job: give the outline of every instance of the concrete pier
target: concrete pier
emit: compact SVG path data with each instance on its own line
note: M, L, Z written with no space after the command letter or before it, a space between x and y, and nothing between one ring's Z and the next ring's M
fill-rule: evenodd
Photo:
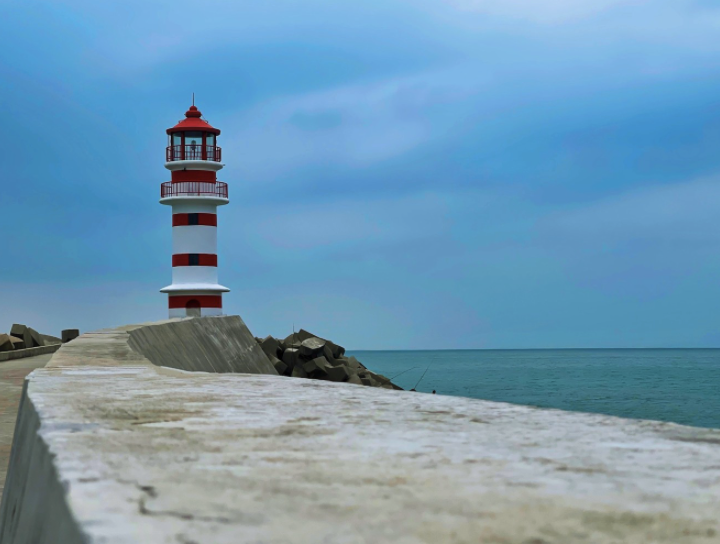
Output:
M300 543L516 543L520 544L699 543L720 542L720 431L442 396L283 377L269 374L190 372L155 364L128 344L133 326L82 336L58 350L46 368L34 371L27 380L0 517L0 543Z

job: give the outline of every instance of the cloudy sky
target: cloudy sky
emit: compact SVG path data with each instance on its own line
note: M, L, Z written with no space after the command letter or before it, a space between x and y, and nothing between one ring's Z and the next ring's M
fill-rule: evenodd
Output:
M158 204L159 185L170 178L164 167L165 129L179 121L194 93L207 120L224 131L220 138L232 203L219 210L220 281L233 291L224 297L225 312L242 316L256 335L284 335L301 326L353 348L720 347L720 6L707 0L426 0L125 1L121 2L6 0L0 3L0 88L2 167L0 171L0 331L19 321L51 334L72 326L84 330L166 318L167 301L157 290L171 281L170 209Z

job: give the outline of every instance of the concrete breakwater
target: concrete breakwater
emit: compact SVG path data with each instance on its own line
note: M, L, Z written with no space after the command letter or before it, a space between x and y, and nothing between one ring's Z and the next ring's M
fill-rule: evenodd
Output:
M317 543L451 543L474 542L531 544L638 542L707 543L720 541L720 431L474 400L280 376L237 316L128 326L85 334L56 351L46 368L34 371L26 381L0 513L0 543ZM229 357L221 348L225 334L235 336Z

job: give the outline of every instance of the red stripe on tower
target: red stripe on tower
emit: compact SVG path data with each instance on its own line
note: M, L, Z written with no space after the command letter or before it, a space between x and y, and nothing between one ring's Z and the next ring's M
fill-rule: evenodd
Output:
M204 266L217 267L218 260L216 254L174 254L172 257L172 267L185 266Z
M174 309L191 307L210 308L222 308L222 295L170 295L168 298L170 309ZM195 306L192 302L196 302L199 306Z
M217 226L217 215L210 213L178 213L172 215L172 223L173 227L178 226L193 226L197 225L206 226Z
M187 182L217 182L217 173L214 171L192 170L177 170L171 172L171 179L172 183Z

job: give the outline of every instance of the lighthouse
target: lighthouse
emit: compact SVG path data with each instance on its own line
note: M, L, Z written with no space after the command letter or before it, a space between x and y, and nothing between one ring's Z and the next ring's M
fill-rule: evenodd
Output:
M171 173L171 181L162 183L160 203L172 207L172 283L160 290L168 295L169 318L213 316L222 315L222 294L230 290L218 283L217 226L217 207L229 203L227 184L217 180L217 172L223 168L221 161L221 148L216 145L220 130L210 125L193 103L179 123L166 131L169 137L165 166Z

